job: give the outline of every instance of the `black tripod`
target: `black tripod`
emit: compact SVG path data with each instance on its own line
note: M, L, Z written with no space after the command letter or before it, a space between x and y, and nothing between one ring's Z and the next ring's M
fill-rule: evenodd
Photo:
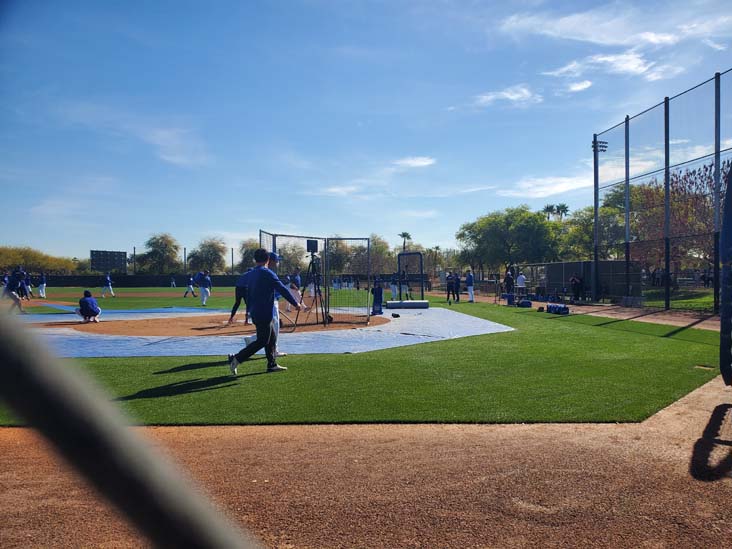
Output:
M322 323L325 327L333 318L327 313L325 303L323 299L321 287L320 259L316 256L315 252L311 252L311 257L305 277L306 283L313 285L313 301L307 313L306 321L314 309L316 324ZM299 316L299 310L294 324L296 324ZM304 301L304 295L301 300Z

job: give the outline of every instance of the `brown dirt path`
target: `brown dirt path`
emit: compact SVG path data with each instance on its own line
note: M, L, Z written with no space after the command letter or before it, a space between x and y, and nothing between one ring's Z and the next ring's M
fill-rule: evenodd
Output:
M587 305L579 306L569 305L570 314L584 314L593 316L652 323L719 331L720 319L719 315L714 315L681 310L660 310L622 307L615 305ZM475 302L495 303L495 296L475 295ZM546 307L546 302L533 302L533 308ZM444 293L427 292L427 295L444 298ZM463 299L461 295L461 304Z
M732 418L732 392L717 378L641 424L429 425L388 425L138 428L139 432L176 459L210 493L217 504L271 547L693 547L723 547L732 538ZM31 429L0 428L0 547L136 547L144 544L139 535L52 455Z

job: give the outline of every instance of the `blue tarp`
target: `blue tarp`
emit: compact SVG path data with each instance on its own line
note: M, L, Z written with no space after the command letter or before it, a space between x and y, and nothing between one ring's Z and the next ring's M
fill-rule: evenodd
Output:
M433 308L425 310L399 310L400 318L393 318L388 324L351 329L280 334L279 350L293 354L326 354L357 353L449 339L511 331L510 327L444 308ZM98 334L77 331L72 328L41 328L36 330L58 355L64 357L110 357L219 355L224 356L237 351L244 346L244 338L240 336L203 336L181 337L141 336L121 336ZM37 322L68 321L68 315L25 315L23 319ZM162 313L136 313L145 318L166 318L171 316L170 311ZM111 310L109 315L102 314L108 321L118 314L126 320L130 319L129 313ZM55 316L62 317L57 320L50 318Z

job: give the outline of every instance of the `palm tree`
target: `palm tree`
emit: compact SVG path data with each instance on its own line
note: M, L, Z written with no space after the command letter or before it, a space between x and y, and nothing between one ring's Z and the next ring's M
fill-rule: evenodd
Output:
M555 206L555 212L558 217L559 217L559 221L562 221L563 217L569 213L569 209L568 205L564 203L560 203Z
M411 240L412 238L409 232L403 232L398 235L398 236L403 239L403 250L405 253L406 249L406 242L407 240Z
M543 212L546 216L548 222L549 221L552 215L556 214L556 209L555 205L551 204L546 204L542 210L542 214Z

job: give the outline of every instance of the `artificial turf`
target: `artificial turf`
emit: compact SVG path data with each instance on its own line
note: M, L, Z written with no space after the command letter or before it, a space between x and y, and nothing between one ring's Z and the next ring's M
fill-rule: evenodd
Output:
M452 309L514 327L514 332L470 337L360 354L338 355L300 355L281 359L288 372L265 374L265 361L259 357L241 366L237 377L231 377L223 357L170 357L85 359L67 363L93 376L136 423L161 425L399 422L626 422L641 421L717 375L718 333L707 331L580 315L560 316L482 303L461 303ZM0 408L0 424L15 424L8 412ZM432 298L433 306L445 306L440 299Z

